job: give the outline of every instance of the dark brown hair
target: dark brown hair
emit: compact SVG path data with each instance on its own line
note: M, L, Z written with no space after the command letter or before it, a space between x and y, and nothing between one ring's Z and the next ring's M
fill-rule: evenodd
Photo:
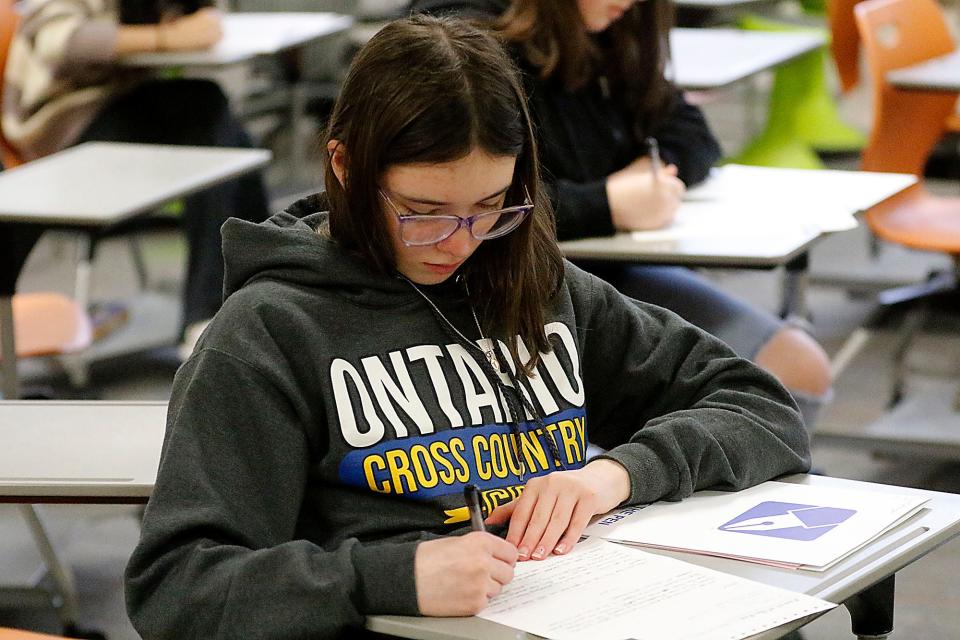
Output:
M494 36L462 20L416 16L388 24L363 47L352 63L331 116L324 145L334 139L345 148L344 185L339 182L328 159L324 179L330 207L330 235L335 241L382 273L395 273L395 260L378 188L384 172L394 165L451 162L465 157L476 148L494 156L516 156L513 183L506 195L505 207L522 203L527 192L536 206L519 228L506 236L483 242L463 267L463 274L486 331L505 340L515 363L521 364L514 336L520 335L534 358L522 367L529 375L538 361L538 353L551 350L544 328L546 306L562 282L563 270L549 200L541 185L532 126L518 72Z
M569 91L576 91L598 76L605 76L611 93L633 116L634 135L640 138L647 136L668 114L674 103L675 89L665 76L669 59L669 31L675 19L671 0L639 0L601 34L590 34L585 27L576 0L513 0L510 8L495 22L494 27L503 39L517 47L527 63L539 71L542 79L555 78Z

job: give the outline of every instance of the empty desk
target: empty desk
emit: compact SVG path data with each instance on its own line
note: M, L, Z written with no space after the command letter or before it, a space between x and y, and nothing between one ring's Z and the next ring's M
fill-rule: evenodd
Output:
M267 150L110 143L84 143L0 174L0 326L12 327L11 299L26 258L40 235L49 229L78 229L109 226L150 210L171 200L182 197L266 165L272 156ZM4 398L18 397L16 363L13 358L5 358L2 363ZM155 344L123 345L127 351Z

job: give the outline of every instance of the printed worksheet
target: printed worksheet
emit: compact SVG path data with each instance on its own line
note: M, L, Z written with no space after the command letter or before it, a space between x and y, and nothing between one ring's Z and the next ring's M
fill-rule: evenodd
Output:
M713 168L708 180L686 192L673 224L663 229L633 232L633 238L644 241L667 241L708 234L718 237L737 236L745 233L757 236L802 233L807 231L834 232L855 228L858 224L856 215L917 183L916 175L834 170L808 170L730 165Z
M514 578L479 617L556 640L736 640L833 608L834 604L815 598L594 538L580 543L569 555L518 564Z

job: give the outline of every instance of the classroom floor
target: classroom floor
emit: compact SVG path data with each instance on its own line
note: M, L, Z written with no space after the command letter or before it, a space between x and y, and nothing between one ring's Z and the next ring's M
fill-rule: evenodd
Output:
M57 544L74 570L80 595L81 624L105 632L111 640L133 640L138 637L124 614L121 572L138 536L137 508L109 506L83 507L56 505L43 508ZM835 282L860 282L860 289L877 282L900 283L921 280L929 269L946 265L943 260L886 247L877 259L869 257L867 232L860 229L831 236L812 252L813 283L808 294L814 333L832 355L874 307L869 296L853 296ZM895 638L956 638L960 623L960 540L954 540L898 574ZM933 451L921 457L876 457L868 451L848 450L815 442L813 459L817 471L836 476L955 492L960 491L960 460L936 459ZM882 331L836 379L834 402L824 410L819 428L826 430L860 430L883 414L887 381L894 334L892 330ZM91 370L91 386L82 394L103 399L166 399L177 363L173 347L96 363ZM911 374L908 393L943 399L955 392L960 381L956 368L960 351L960 332L954 326L951 334L925 335L911 354L911 362L924 363L924 372ZM72 247L69 236L47 236L31 257L21 284L21 290L54 289L69 291L72 284ZM16 583L31 576L37 567L37 554L14 507L0 506L0 584ZM95 265L93 299L116 299L137 290L124 243L105 244ZM183 245L177 236L152 237L145 246L154 288L174 296L180 283ZM775 272L720 271L708 273L723 287L772 310L778 305L779 275ZM728 149L736 149L748 133L739 88L705 102L704 109ZM49 607L5 608L0 592L0 624L58 632L57 617ZM804 628L806 640L831 640L850 637L847 611L839 608ZM301 178L294 184L282 167L271 172L270 179L278 206L290 201L292 194L310 186ZM847 119L865 127L866 97L863 91L842 104ZM64 375L50 377L46 367L31 363L23 369L30 381L62 387ZM934 189L956 195L960 188L955 181L934 183ZM856 160L840 159L831 166L854 167ZM932 371L953 376L949 384ZM162 324L177 314L153 319Z

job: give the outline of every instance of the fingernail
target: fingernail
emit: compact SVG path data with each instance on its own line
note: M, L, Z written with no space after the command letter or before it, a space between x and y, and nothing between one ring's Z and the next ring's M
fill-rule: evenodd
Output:
M566 547L562 542L555 547L554 552L556 554L562 554L566 551Z
M518 550L518 556L521 558L526 558L529 556L529 552L528 548L524 547L520 547Z
M543 546L539 546L534 552L532 556L535 559L542 559L545 555L545 549Z

